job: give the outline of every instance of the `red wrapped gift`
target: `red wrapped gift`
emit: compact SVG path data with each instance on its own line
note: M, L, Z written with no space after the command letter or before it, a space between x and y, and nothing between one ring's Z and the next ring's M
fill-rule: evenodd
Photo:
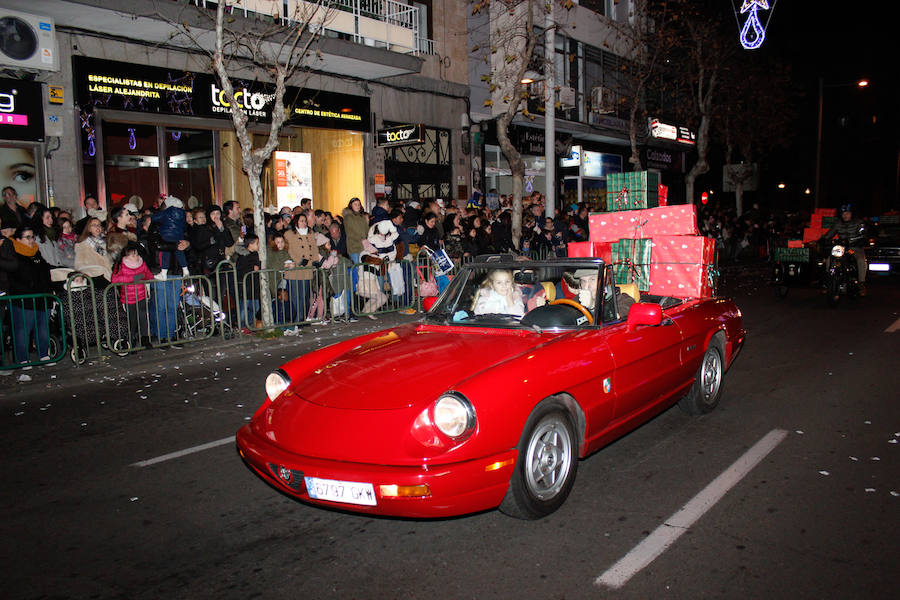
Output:
M704 236L678 236L660 235L653 237L652 264L713 264L715 256L715 240Z
M612 263L611 252L611 243L607 242L595 242L590 241L586 242L570 242L568 245L568 257L596 257L601 258L607 263Z
M610 242L623 238L634 239L650 238L659 235L698 235L696 208L694 205L674 205L649 209L590 214L589 219L589 232L591 241Z
M818 216L821 221L821 217L834 217L835 215L836 209L832 208L818 208L814 210L813 216Z
M813 214L810 219L810 224L809 228L816 229L822 228L822 221L823 215L819 215Z
M800 248L804 247L803 244L803 240L797 239L799 240L788 240L787 245L788 248Z
M659 198L658 201L658 206L663 207L667 206L667 202L668 186L659 183L658 190L659 188L658 194Z
M802 242L813 242L817 241L825 234L826 230L821 228L804 228Z
M685 298L694 297L699 298L712 296L713 283L712 265L692 264L651 264L650 271L650 277L649 294Z

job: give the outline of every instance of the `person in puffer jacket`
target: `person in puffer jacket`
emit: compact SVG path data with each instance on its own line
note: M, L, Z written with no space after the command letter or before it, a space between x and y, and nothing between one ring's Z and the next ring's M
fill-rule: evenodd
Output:
M164 210L159 211L151 216L151 223L158 225L158 234L163 241L173 245L186 239L187 223L182 201L176 197L170 195L166 198ZM166 280L171 258L169 253L162 253L160 257L160 272L155 279ZM181 268L183 278L189 276L189 272L187 264L187 258L184 250L174 250L175 260Z
M111 280L112 284L121 283L132 284L119 287L119 298L126 311L130 346L135 347L139 344L143 346L149 346L149 315L146 286L141 282L154 280L154 276L142 259L139 244L135 242L129 242L114 265Z

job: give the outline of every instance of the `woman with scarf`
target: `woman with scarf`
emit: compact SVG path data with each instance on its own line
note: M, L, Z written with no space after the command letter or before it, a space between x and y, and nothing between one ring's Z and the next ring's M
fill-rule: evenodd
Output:
M13 362L24 365L30 362L30 347L33 333L38 358L42 361L49 361L49 313L52 302L47 298L37 297L10 301L14 348ZM8 274L9 294L14 295L48 294L52 293L50 273L51 267L40 254L33 226L28 223L18 226L11 238L16 260L14 268Z
M368 233L369 227L368 217L362 208L361 201L357 198L352 198L347 207L342 211L344 229L346 240L347 248L351 261L355 264L359 263L360 259L360 255L363 249L362 240L366 239Z
M284 265L290 269L286 271L285 276L291 301L299 319L306 320L312 290L311 283L316 271L312 268L319 259L319 254L314 232L308 227L306 214L300 213L293 218L291 229L284 234L285 243L291 262Z
M75 245L75 269L93 278L96 286L102 287L110 281L112 262L107 251L107 244L102 225L98 218L90 217Z

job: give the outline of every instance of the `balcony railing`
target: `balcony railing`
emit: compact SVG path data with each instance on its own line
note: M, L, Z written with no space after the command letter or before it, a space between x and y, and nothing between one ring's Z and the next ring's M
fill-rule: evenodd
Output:
M367 45L386 48L397 52L434 55L434 41L419 37L419 8L393 0L333 0L320 4L303 0L244 0L239 4L230 5L229 9L232 15L243 13L244 17L254 14L278 18L287 23L305 20L312 14L310 25L321 24L324 33L334 35ZM193 0L196 5L205 7L208 0Z

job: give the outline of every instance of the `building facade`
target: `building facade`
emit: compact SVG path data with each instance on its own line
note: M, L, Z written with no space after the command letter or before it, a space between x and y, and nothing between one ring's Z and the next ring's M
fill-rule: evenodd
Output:
M124 5L110 0L10 0L0 16L26 33L28 29L53 39L37 41L32 57L0 55L0 63L12 77L3 85L18 84L29 99L39 87L41 114L27 115L44 123L41 131L11 133L0 124L0 147L10 164L31 163L32 198L47 204L76 209L90 192L108 208L130 201L149 207L168 194L178 196L189 206L206 206L234 200L249 208L251 196L227 102L207 55L215 8L201 1L138 0ZM466 198L470 171L461 134L468 101L466 49L455 40L465 39L467 3L450 0L399 1L337 0L330 2L322 33L311 49L309 67L287 82L285 102L290 118L280 132L279 155L270 160L263 177L266 206L298 204L300 197L311 196L314 207L339 213L352 197L359 197L370 207L381 193L399 199ZM249 40L276 25L293 25L302 11L323 9L304 0L247 0L230 8L229 27ZM270 79L246 60L235 60L228 74L250 120L250 129L260 145L268 134L274 88ZM378 146L378 130L405 124L420 125L425 134L414 146ZM188 23L192 35L178 35L178 23Z

